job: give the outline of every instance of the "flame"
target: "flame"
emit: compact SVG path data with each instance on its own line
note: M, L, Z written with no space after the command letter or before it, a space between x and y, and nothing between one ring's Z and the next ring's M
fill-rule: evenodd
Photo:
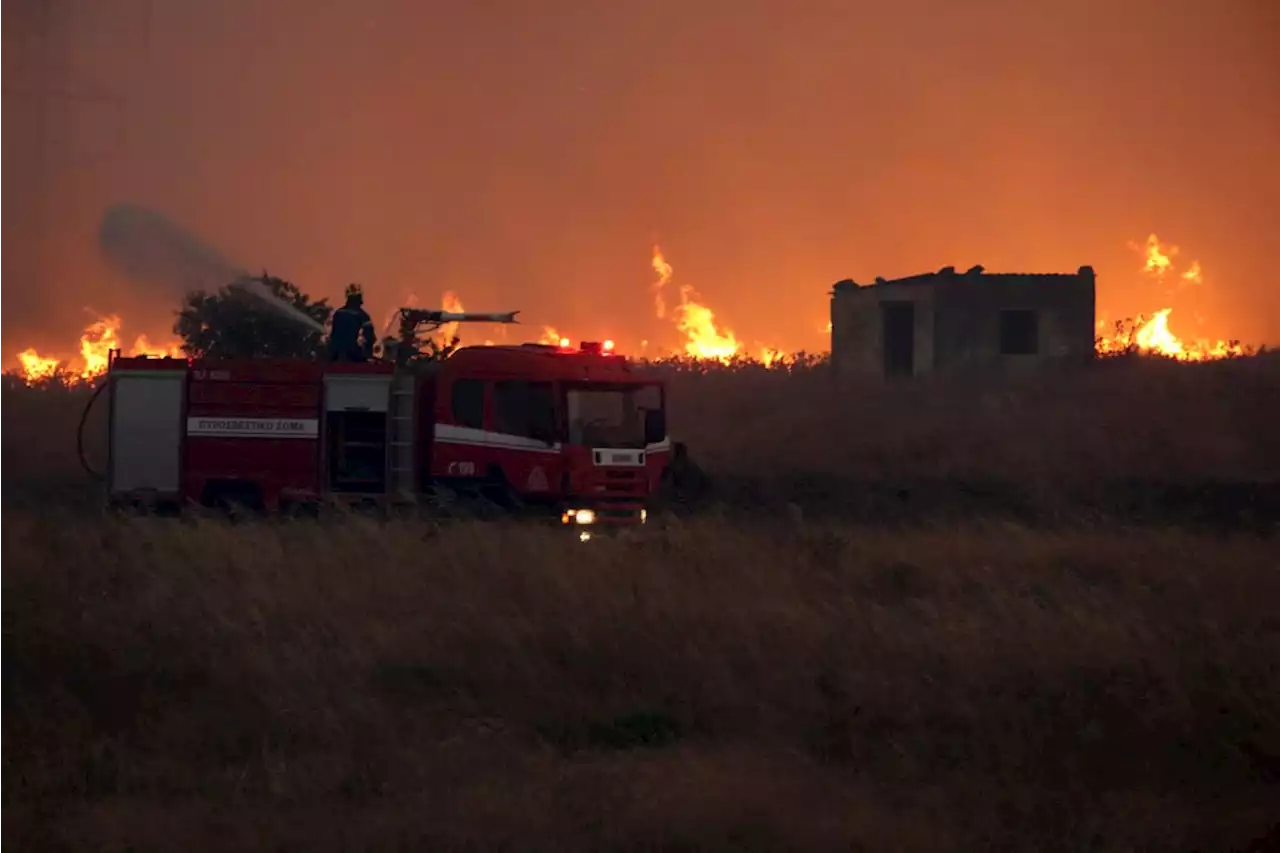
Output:
M154 358L185 358L180 344L176 341L165 344L153 344L144 333L137 337L129 354L135 356L146 356Z
M18 354L19 374L26 382L32 383L64 373L73 379L92 380L106 371L111 349L120 349L125 355L184 358L180 342L175 339L165 344L153 343L145 334L137 335L131 348L124 348L120 342L121 317L113 314L101 317L86 326L80 338L78 358L67 360L40 355L36 348L29 348Z
M673 278L674 270L663 254L661 248L655 244L652 251L651 266L657 277L651 287L656 317L663 319L670 314L677 328L686 337L682 348L685 354L700 359L728 362L743 352L744 346L732 330L721 326L711 308L700 302L700 297L690 285L681 285L679 292L680 301L669 313L665 290ZM544 326L539 340L541 344L568 348L574 341L552 326ZM766 346L760 348L759 360L767 365L779 362L783 357L783 350ZM639 352L647 352L649 340L640 340Z
M659 247L654 245L651 265L658 276L652 287L654 293L656 317L660 319L665 319L666 309L663 291L672 278L673 268L665 259Z
M439 347L444 348L453 342L459 335L460 322L449 322L440 326L432 335ZM451 291L444 291L441 306L443 311L460 313L465 311L463 304L455 292Z
M739 353L741 344L729 328L722 329L717 325L714 313L710 308L697 301L697 294L690 285L682 285L680 289L680 303L675 309L675 321L678 329L686 335L686 341L684 346L686 354L702 359L728 361ZM673 268L666 260L659 247L655 246L652 259L652 267L659 277L653 286L657 315L660 319L665 316L665 304L663 291L673 277Z
M1139 352L1160 355L1184 361L1201 361L1225 358L1242 354L1243 350L1237 342L1200 340L1192 342L1181 340L1168 326L1172 308L1165 307L1156 311L1148 318L1142 315L1129 323L1117 323L1113 335L1099 334L1097 349L1101 354L1135 350ZM1173 258L1179 254L1178 246L1163 245L1155 233L1151 233L1143 245L1129 244L1143 255L1144 261L1142 271L1160 281L1173 267ZM1203 283L1203 272L1200 262L1193 260L1179 276L1180 281L1193 284ZM1101 331L1105 325L1105 319L1099 319L1098 326Z
M1183 341L1169 329L1169 318L1173 309L1166 308L1158 311L1149 319L1140 315L1126 330L1123 323L1118 324L1115 335L1099 337L1098 348L1099 353L1117 353L1134 350L1144 353L1159 355L1183 361L1208 361L1242 355L1244 351L1240 344L1223 340L1211 341L1203 338L1193 342Z
M89 378L103 373L107 367L109 351L119 347L118 333L121 326L121 319L116 315L110 315L93 322L86 327L80 339L80 354L83 367L80 372L81 378Z
M699 358L726 361L734 357L742 346L732 331L718 327L713 310L693 299L697 295L691 286L685 285L680 288L681 303L676 308L676 326L688 337L684 348L688 354Z
M1155 233L1150 233L1147 238L1145 244L1139 246L1130 242L1130 246L1144 255L1144 271L1153 275L1158 279L1162 279L1164 275L1172 265L1172 260L1179 252L1179 248L1174 245L1163 246Z
M1173 356L1181 355L1186 351L1181 342L1168 328L1168 319L1172 309L1167 308L1157 311L1151 320L1138 329L1136 336L1136 343L1141 350L1154 351Z
M58 359L41 356L34 348L28 348L17 355L20 365L20 373L27 382L34 382L56 376L61 365Z

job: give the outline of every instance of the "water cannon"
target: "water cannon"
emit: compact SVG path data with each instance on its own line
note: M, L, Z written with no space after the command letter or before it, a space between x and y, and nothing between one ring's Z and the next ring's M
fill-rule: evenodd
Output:
M520 311L504 312L456 312L444 311L434 312L428 311L427 314L438 314L440 321L444 323L457 322L483 322L513 324L520 322L514 318Z
M477 312L411 308L406 307L399 310L400 330L396 361L402 363L419 353L418 344L421 334L432 332L447 324L472 322L479 323L518 324L516 317L520 311L496 312Z
M399 312L402 324L412 324L416 330L421 331L424 325L427 331L431 331L445 324L460 322L473 322L515 324L519 322L515 317L520 311L500 312L459 312L431 309L401 308Z

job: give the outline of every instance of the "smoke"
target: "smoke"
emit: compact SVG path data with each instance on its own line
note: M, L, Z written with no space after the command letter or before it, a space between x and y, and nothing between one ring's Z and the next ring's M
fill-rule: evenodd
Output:
M99 244L104 257L123 273L134 281L175 291L182 295L198 290L213 292L225 286L259 299L268 308L315 331L324 332L323 324L276 297L268 287L209 245L162 213L132 203L117 203L105 211L99 227Z
M99 245L106 259L132 279L139 282L171 288L183 294L196 290L213 291L247 274L216 249L206 244L162 213L133 204L123 203L111 206L104 212L99 229Z

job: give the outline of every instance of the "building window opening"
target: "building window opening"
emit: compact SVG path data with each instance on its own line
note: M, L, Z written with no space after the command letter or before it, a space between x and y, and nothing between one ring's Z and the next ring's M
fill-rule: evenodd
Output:
M1036 355L1039 349L1038 313L1029 309L1012 309L1002 311L1000 315L1000 354L1005 355Z

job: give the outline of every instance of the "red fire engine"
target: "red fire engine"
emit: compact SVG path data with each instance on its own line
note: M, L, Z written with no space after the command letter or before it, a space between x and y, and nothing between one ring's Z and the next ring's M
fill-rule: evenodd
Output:
M641 523L672 455L665 423L665 390L662 381L640 371L606 342L577 347L537 345L462 347L441 361L409 367L388 361L334 363L269 359L224 360L114 357L109 365L110 416L107 482L114 500L206 504L231 501L273 508L331 500L416 501L425 496L479 496L506 508L540 508L558 514L566 524Z

